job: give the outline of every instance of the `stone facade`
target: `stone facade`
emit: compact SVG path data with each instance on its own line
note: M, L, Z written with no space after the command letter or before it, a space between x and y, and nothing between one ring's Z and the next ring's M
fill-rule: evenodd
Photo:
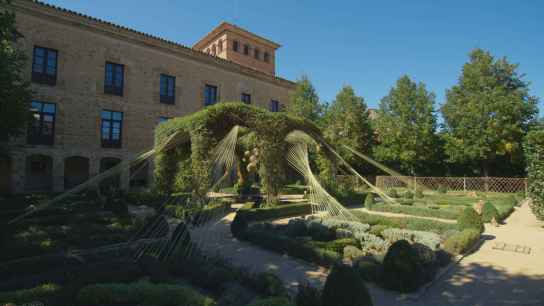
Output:
M32 1L18 0L13 3L17 18L17 27L24 37L18 42L32 60L35 46L53 49L58 52L56 82L55 86L32 83L33 100L56 104L54 145L29 145L25 136L10 142L10 160L0 162L0 169L9 169L9 178L3 173L0 189L8 189L16 193L43 189L62 191L84 176L92 177L106 168L106 159L128 160L153 147L154 131L161 117L170 118L189 114L204 108L204 88L207 84L218 87L218 101L239 101L242 92L251 94L251 103L268 109L271 99L286 104L294 83L253 67L247 67L236 62L209 55L197 50L66 10ZM103 148L101 141L101 113L104 109L123 113L121 148ZM104 93L105 67L107 61L124 65L123 96L118 96ZM160 101L160 74L175 76L175 104L165 104ZM131 176L128 168L120 176L121 186L128 187ZM146 167L146 178L152 174L152 167ZM29 80L32 73L32 66L29 60L28 70ZM65 173L78 173L74 177L66 178Z

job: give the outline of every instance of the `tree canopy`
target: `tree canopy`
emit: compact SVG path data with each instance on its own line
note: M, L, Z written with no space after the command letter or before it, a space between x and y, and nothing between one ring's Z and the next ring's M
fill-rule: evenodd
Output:
M437 125L436 116L434 109L435 97L434 93L427 91L424 83L416 83L406 75L401 77L387 95L381 101L375 125L379 143L374 150L376 158L391 165L400 167L400 169L410 174L423 174L433 169L429 166L437 160L439 146L438 139L435 133Z
M370 153L372 148L374 134L370 124L367 106L363 98L357 95L351 86L345 84L341 89L336 96L335 100L329 105L323 119L324 129L323 133L325 137L352 166L361 171L365 171L365 162L346 149L343 145L347 145L357 151L366 154Z
M506 58L495 59L489 52L481 49L476 49L471 52L469 61L464 65L457 84L447 91L446 96L447 100L443 106L445 150L450 162L477 163L481 165L483 175L488 177L490 165L499 157L508 157L511 161L522 160L522 140L528 129L534 122L537 111L537 98L529 95L529 84L523 80L523 76L518 71L518 65L509 63Z
M19 135L25 126L29 115L29 102L31 98L31 92L29 88L29 84L25 79L23 72L26 61L26 56L17 46L16 42L20 35L16 30L15 25L15 14L9 10L9 1L4 0L0 0L0 41L0 140L6 140L10 137Z
M290 114L316 122L320 119L321 111L322 111L318 96L316 91L314 87L307 76L305 75L298 80L294 93L290 97L290 102L288 105L286 111Z

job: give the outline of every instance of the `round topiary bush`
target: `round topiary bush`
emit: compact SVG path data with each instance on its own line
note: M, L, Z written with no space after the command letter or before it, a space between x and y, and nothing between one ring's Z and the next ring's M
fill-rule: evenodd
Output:
M364 204L365 208L368 208L366 209L371 210L373 205L374 205L374 194L369 192L366 196Z
M480 231L480 233L484 231L484 225L481 217L473 208L469 207L468 207L463 210L463 211L457 220L457 225L459 230L462 231L466 229L475 229Z
M385 257L383 264L383 281L386 288L402 292L414 292L424 282L425 278L424 268L417 253L407 240L399 240L391 245Z
M297 218L289 220L286 231L286 234L291 237L295 237L304 236L308 235L308 228L305 220L301 218Z
M489 202L485 202L482 209L482 216L481 214L482 221L487 223L492 221L493 217L494 218L498 221L497 219L498 217L498 211L496 207L491 203Z
M322 295L322 306L366 306L373 305L370 295L361 277L353 268L343 265L335 265L327 278Z
M246 230L248 226L248 222L247 221L243 215L239 213L237 213L234 219L231 224L230 228L231 232L234 237L239 238Z

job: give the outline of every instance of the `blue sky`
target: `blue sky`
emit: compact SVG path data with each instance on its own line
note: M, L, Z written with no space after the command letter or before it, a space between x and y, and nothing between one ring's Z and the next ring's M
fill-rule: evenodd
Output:
M225 0L188 1L178 0L133 1L127 0L47 0L46 2L87 14L190 46L224 19L281 44L277 57L277 75L294 80L306 73L310 77L323 101L331 101L343 84L351 84L371 107L376 107L381 99L402 74L407 74L418 81L423 81L437 96L437 105L443 104L446 89L455 84L470 50L477 47L489 50L497 57L506 56L512 62L520 64L520 70L531 83L531 94L544 98L544 1L467 0L445 1L430 0L360 1L277 0L273 1ZM544 110L544 101L540 101L540 108Z

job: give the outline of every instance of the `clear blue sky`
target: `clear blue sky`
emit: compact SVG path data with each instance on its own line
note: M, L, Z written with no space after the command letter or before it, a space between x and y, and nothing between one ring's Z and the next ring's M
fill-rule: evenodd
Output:
M418 81L423 81L437 96L437 104L443 103L446 89L455 84L470 50L477 47L489 50L496 56L507 56L511 62L520 63L520 70L531 83L531 94L544 98L544 1L530 0L469 0L441 1L433 0L359 1L277 0L273 1L237 0L156 0L152 1L120 0L47 0L46 2L87 14L190 46L224 19L281 44L277 57L277 74L292 81L303 74L308 74L323 101L331 101L343 84L351 84L371 107L376 107L380 100L402 74L407 74ZM544 101L540 101L540 108L544 110Z

